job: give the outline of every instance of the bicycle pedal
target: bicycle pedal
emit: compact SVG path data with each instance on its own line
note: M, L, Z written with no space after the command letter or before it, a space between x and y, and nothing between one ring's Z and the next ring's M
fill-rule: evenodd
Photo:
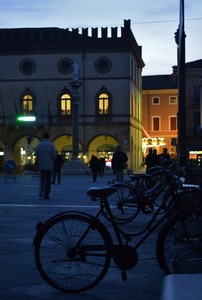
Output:
M125 271L122 271L121 273L122 281L126 281L127 279L127 275Z

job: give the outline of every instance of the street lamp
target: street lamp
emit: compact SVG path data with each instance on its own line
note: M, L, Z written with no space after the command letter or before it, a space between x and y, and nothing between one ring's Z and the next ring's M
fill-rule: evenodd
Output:
M175 40L177 44L178 74L178 117L177 115L178 123L178 160L180 165L182 166L186 165L187 160L186 141L186 103L185 80L185 38L186 36L184 30L184 0L180 0L180 11L179 20L180 18L179 26L175 34Z

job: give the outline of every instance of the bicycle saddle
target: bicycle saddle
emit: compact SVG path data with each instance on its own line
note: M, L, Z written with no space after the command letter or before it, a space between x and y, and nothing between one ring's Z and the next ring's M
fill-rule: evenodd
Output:
M96 188L92 187L88 189L87 194L89 196L95 198L106 198L112 194L117 190L115 187L110 187Z

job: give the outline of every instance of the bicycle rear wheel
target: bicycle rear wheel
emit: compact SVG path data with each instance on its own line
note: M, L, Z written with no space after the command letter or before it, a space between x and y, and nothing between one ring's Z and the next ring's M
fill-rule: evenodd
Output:
M181 220L177 216L172 218L161 230L158 236L156 250L157 254L157 258L160 266L166 274L183 273L202 273L202 218L201 214L197 216L190 215Z
M35 240L35 260L38 270L47 283L55 288L67 293L76 293L84 291L93 287L99 283L105 275L110 265L111 258L110 251L110 245L112 245L111 237L105 227L97 220L81 214L69 213L52 219L38 234Z
M135 219L138 214L140 210L140 208L138 204L137 197L131 185L126 183L120 183L122 182L113 185L118 190L110 196L108 198L109 203L112 210L112 213L116 222L119 224L125 224ZM107 218L107 213L106 216Z

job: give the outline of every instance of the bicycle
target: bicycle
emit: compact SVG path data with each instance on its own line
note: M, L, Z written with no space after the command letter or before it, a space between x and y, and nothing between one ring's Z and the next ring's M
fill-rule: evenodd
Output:
M121 224L125 224L131 222L136 218L140 211L146 214L150 213L150 211L153 207L156 202L157 205L157 200L162 193L166 191L167 188L169 188L169 183L170 177L172 173L168 172L163 168L158 166L153 168L152 174L141 174L133 175L131 180L127 181L119 181L109 182L108 184L113 187L116 187L117 191L110 198L110 202L113 207L113 215L117 223Z
M44 280L53 287L66 293L77 293L85 291L97 285L103 278L106 274L111 264L112 258L117 268L121 270L123 280L127 279L126 271L134 268L138 260L138 255L137 250L152 233L165 221L167 221L159 232L156 247L157 259L161 268L168 274L173 272L173 267L176 255L186 246L198 251L202 249L201 244L202 239L201 226L199 232L193 233L186 223L190 219L201 221L202 211L199 203L200 197L200 193L198 189L190 189L179 193L175 193L175 197L166 212L163 207L166 197L162 202L155 213L149 225L146 225L145 229L133 234L124 232L117 223L114 218L108 201L108 197L117 191L115 187L106 187L104 188L90 188L87 193L93 201L99 200L102 204L95 216L85 213L76 211L60 213L43 222L37 224L37 231L33 243L35 250L35 260L37 268ZM115 237L114 239L101 219L102 215L106 220L106 211L108 215ZM180 205L187 198L194 199L194 205L190 208L186 210L181 209ZM175 238L175 228L180 229L182 233L179 238ZM134 237L141 236L134 245L130 245Z

